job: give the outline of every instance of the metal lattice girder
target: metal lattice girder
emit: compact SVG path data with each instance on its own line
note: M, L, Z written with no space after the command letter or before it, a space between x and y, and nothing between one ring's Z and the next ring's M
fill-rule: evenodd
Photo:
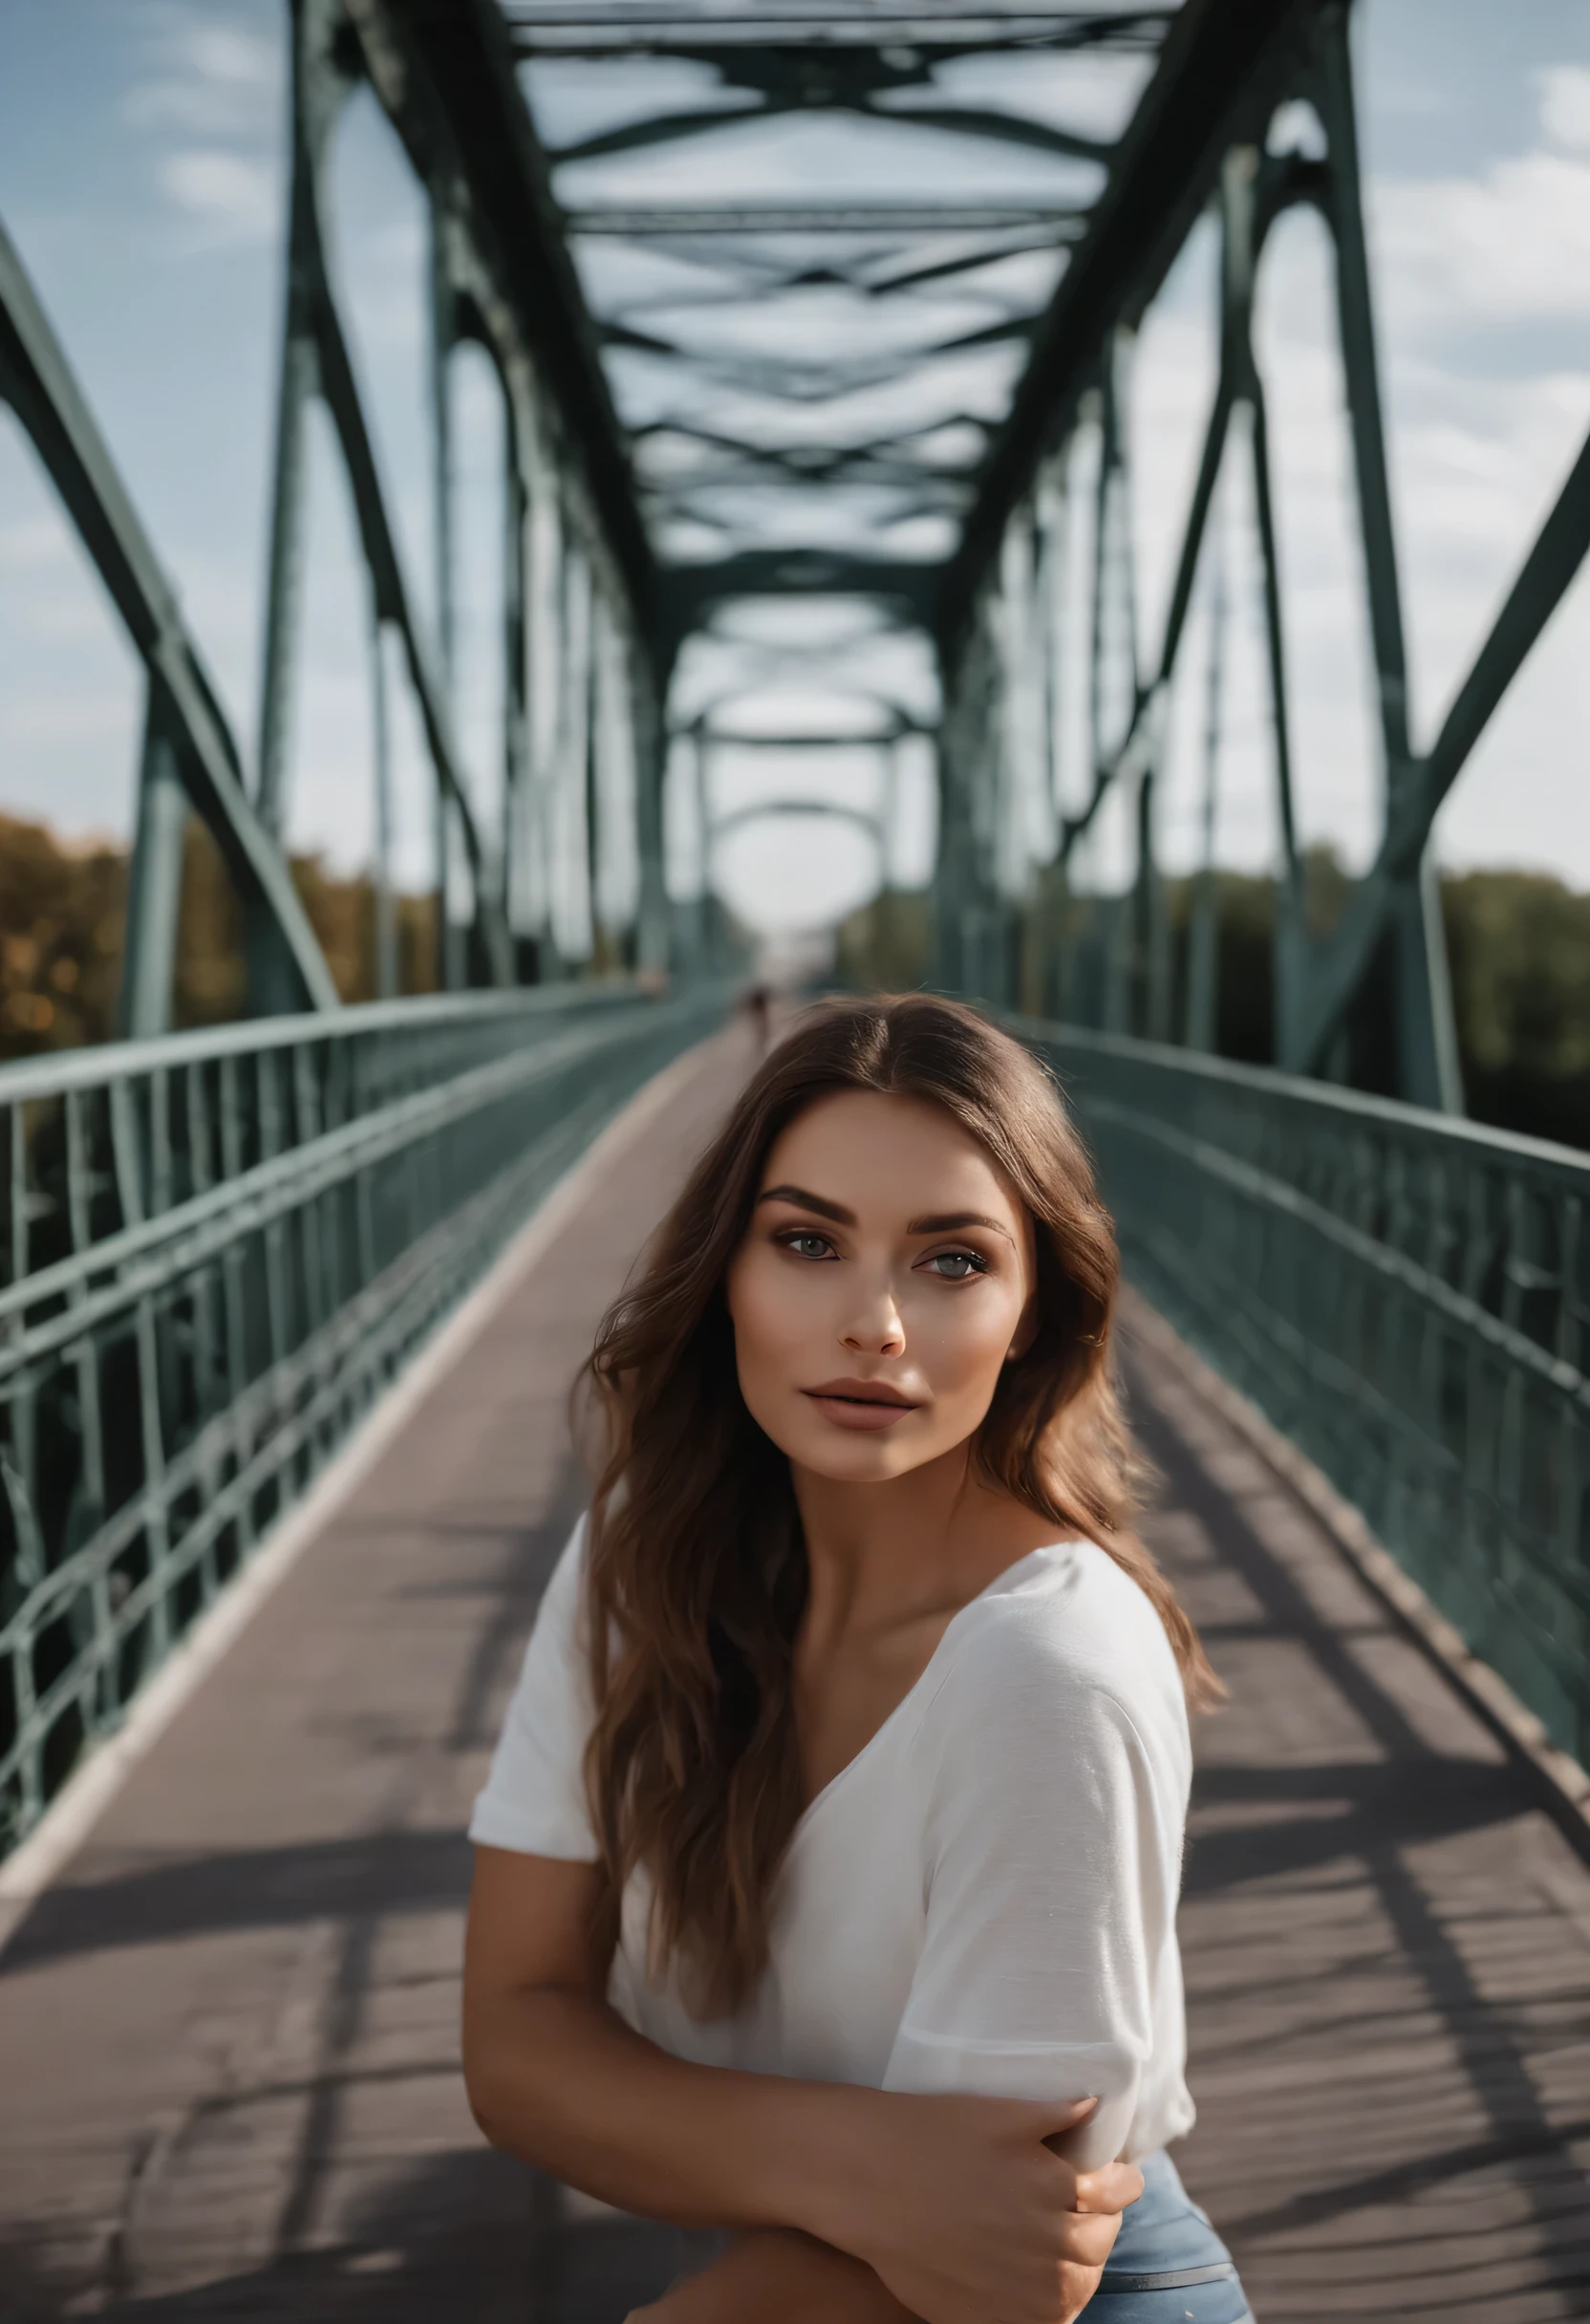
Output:
M627 208L613 206L569 212L567 223L569 233L624 238L656 237L671 240L772 235L798 236L824 234L890 238L934 234L1062 233L1076 229L1086 213L1071 205L1043 207L999 204L931 204L924 201L862 206L830 200L798 204L742 204L724 211L704 206ZM717 113L706 118L706 124L719 130L740 118ZM988 263L985 255L962 264Z
M506 932L485 850L463 784L445 686L409 597L326 256L321 189L332 134L354 83L342 33L349 18L342 0L293 0L293 147L289 232L287 305L279 413L260 749L259 801L262 817L279 827L303 517L302 428L308 397L320 394L333 421L348 477L377 622L391 622L402 643L441 798L462 830L475 884L478 921L495 982L513 980Z
M825 486L873 487L891 524L957 516L984 456L982 424L951 462L901 437L887 466L865 473L815 462L781 479L781 462L810 447L828 405L978 351L1022 343L1044 308L1044 284L1089 229L1091 200L1061 183L1051 199L990 199L965 189L963 163L999 151L1084 165L1100 179L1116 147L1089 125L1071 125L1023 102L1021 71L1026 57L1114 53L1130 59L1155 53L1176 11L792 9L777 16L731 15L691 0L666 13L609 6L568 9L527 0L507 10L518 50L534 73L547 58L617 59L628 75L650 58L686 62L715 76L714 97L699 105L669 103L548 143L549 182L577 253L602 243L659 255L698 276L698 296L605 289L597 304L605 350L676 371L682 424L698 416L702 392L750 397L760 404L759 440L744 446L768 487L791 483L817 535L822 535ZM940 140L949 168L883 201L818 191L785 201L677 202L659 177L656 200L604 200L561 192L567 173L711 142L721 132L822 118ZM901 306L937 283L984 309L984 321L941 329L923 307L924 341L902 353L855 337L762 353L693 346L680 322L738 301L746 319L773 311L779 297L823 288ZM718 519L707 501L751 481L741 476L665 476L646 470L645 506L653 520L713 525L731 552L759 550L755 520ZM937 76L974 59L1010 61L1012 101L949 86ZM987 271L1007 258L1041 259L1040 280L999 285ZM671 645L680 629L671 607L664 636Z
M503 852L508 918L517 927L527 910L525 862L535 847L540 813L526 661L540 620L533 595L546 581L527 543L538 497L554 493L565 507L560 542L573 529L601 567L603 606L615 623L630 672L622 721L635 751L634 816L640 875L636 941L640 955L657 966L667 951L660 804L661 691L667 672L657 659L656 580L652 553L639 518L628 452L612 408L595 341L548 191L546 161L530 125L500 13L489 0L439 8L424 0L348 0L369 77L429 195L434 222L439 505L447 506L446 359L453 345L467 338L483 348L499 377L508 420L510 524L507 590L509 696ZM442 524L444 658L449 598ZM540 444L544 425L550 427L555 475Z
M723 562L674 567L667 575L665 589L665 635L676 642L699 625L707 610L720 601L741 596L858 596L881 600L921 623L932 606L932 570L913 563L892 563L822 551L748 551Z
M768 816L838 819L861 828L882 848L887 838L885 820L852 802L798 796L757 799L718 815L711 820L708 838L714 842L753 822Z
M606 4L525 8L510 0L506 11L519 53L526 55L728 55L770 46L784 49L821 42L827 55L838 45L872 51L881 41L931 54L981 54L1040 44L1047 48L1154 48L1176 9L1172 6L1105 9L1076 6L1031 10L941 4L843 7L826 4L747 12L726 8L706 13Z
M642 644L656 585L654 555L638 515L626 443L598 355L596 336L571 264L549 184L547 157L536 139L515 74L509 30L495 0L348 0L359 27L376 91L426 183L452 182L466 204L470 230L535 364L548 385L565 445L575 463L630 596Z
M144 771L162 783L170 770L213 835L244 899L261 915L281 958L299 1006L335 1007L337 993L279 848L247 799L235 744L148 538L12 244L0 226L0 392L28 431L148 672L151 748L146 747ZM142 835L144 885L134 895L135 955L129 968L129 1025L154 1030L169 1018L169 947L174 938L172 820L163 804L158 811L162 830ZM153 947L140 959L135 946L142 931Z
M1137 898L1130 918L1100 902L1091 916L1110 949L1105 986L1109 1022L1160 1035L1169 1025L1169 958L1151 811L1166 713L1218 478L1232 444L1251 467L1280 850L1274 965L1278 1063L1295 1072L1337 1069L1357 1013L1390 1025L1399 1091L1417 1104L1460 1111L1461 1090L1430 837L1434 815L1484 726L1590 548L1590 446L1577 464L1433 744L1421 756L1409 742L1402 613L1362 209L1345 0L1216 11L1190 0L1127 140L1094 227L1065 280L945 583L942 636L960 663L959 694L993 702L1021 681L1003 647L988 662L980 634L1011 630L1006 575L990 558L1043 502L1045 461L1088 412L1102 423L1093 623L1093 734L1087 794L1061 832L1062 868L1110 791L1129 785L1138 826ZM1252 337L1255 275L1271 227L1289 207L1304 202L1318 208L1335 244L1337 310L1380 719L1386 809L1380 850L1338 927L1321 938L1309 927L1293 778L1286 649L1264 386ZM1107 552L1118 447L1114 353L1151 297L1205 196L1216 185L1223 234L1219 375L1180 543L1163 635L1147 668L1129 645L1131 699L1123 730L1106 741L1097 711L1101 637L1119 558ZM1321 158L1266 148L1277 106L1295 97L1311 104L1324 138ZM1211 1001L1213 890L1201 885L1194 962L1201 993L1187 1016L1207 1033ZM999 883L986 868L951 913L1000 911ZM1098 282L1118 184L1135 226ZM1124 184L1128 147L1152 131L1155 168ZM1211 829L1219 721L1215 700L1204 815ZM1021 412L1046 369L1051 395L1047 419ZM977 751L976 724L956 719L946 728L956 749ZM1213 71L1226 102L1195 104L1201 76ZM1248 42L1248 71L1233 77L1233 40Z
M1171 21L1157 70L1117 148L1107 188L1035 335L1033 356L991 451L960 547L945 573L940 632L952 643L970 618L976 592L993 563L1002 530L1030 484L1039 457L1054 444L1093 375L1110 330L1140 313L1208 197L1233 135L1233 114L1258 102L1256 80L1278 75L1307 32L1320 0L1189 0Z

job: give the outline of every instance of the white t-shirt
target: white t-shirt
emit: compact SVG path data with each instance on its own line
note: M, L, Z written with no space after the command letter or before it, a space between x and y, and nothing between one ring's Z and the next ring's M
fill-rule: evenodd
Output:
M795 1830L772 1902L769 1962L756 1991L734 2016L703 2022L691 2016L671 1976L658 1988L646 1977L647 1882L631 1881L608 1990L612 2007L634 2029L681 2059L898 2091L1102 2100L1078 2159L1086 2164L1146 2154L1191 2127L1180 1966L1174 1926L1192 1760L1182 1687L1163 1625L1140 1588L1095 1544L1066 1541L1025 1556L954 1617L921 1677L861 1752L808 1806ZM486 1786L476 1802L470 1838L498 1848L587 1861L597 1856L580 1765L592 1713L584 1648L583 1520L548 1584Z

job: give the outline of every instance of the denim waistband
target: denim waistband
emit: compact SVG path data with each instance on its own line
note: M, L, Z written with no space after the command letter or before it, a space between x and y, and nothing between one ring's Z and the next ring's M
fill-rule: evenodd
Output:
M1190 2198L1169 2155L1161 2150L1138 2162L1146 2182L1143 2196L1124 2213L1122 2227L1095 2296L1139 2292L1168 2291L1235 2280L1235 2266L1205 2212Z

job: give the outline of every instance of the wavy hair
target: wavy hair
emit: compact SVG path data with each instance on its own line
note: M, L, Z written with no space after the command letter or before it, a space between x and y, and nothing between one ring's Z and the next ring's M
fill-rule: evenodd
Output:
M791 1693L793 1647L806 1595L806 1553L786 1458L752 1420L740 1392L724 1277L748 1226L769 1151L785 1127L821 1097L850 1090L905 1095L939 1106L977 1139L1017 1191L1035 1223L1038 1325L1028 1347L1006 1365L974 1448L983 1476L1068 1537L1094 1540L1145 1590L1164 1624L1192 1704L1208 1703L1220 1691L1189 1619L1131 1525L1134 1509L1132 1449L1112 1379L1107 1346L1120 1270L1115 1238L1085 1152L1052 1079L1028 1050L961 1004L918 995L829 1001L807 1012L763 1063L696 1165L634 1279L603 1319L583 1380L602 1428L591 1521L587 1609L595 1718L585 1765L604 1871L603 1935L612 1938L625 1883L639 1870L651 1885L651 1969L676 1962L692 2007L705 2016L734 2010L766 1963L769 1897L802 1806Z

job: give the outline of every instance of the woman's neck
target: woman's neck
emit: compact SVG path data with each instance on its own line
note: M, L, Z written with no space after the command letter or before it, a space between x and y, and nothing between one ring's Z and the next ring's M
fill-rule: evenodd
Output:
M792 1480L805 1534L809 1579L805 1632L834 1639L847 1634L883 1631L939 1613L947 1620L1021 1557L1054 1538L1053 1525L989 1485L976 1474L968 1443L892 1480L864 1485L836 1480L792 1465Z

